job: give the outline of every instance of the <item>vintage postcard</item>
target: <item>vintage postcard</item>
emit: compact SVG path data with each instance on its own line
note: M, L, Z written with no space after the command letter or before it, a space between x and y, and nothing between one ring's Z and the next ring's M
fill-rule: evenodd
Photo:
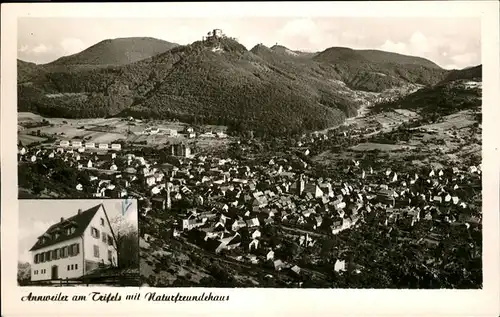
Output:
M498 316L500 306L499 279L499 195L498 114L499 86L498 3L493 1L447 2L397 2L281 3L7 4L2 7L2 57L1 160L2 183L2 316L28 316L72 311L76 314L161 315L263 314L268 315L404 315L413 314Z

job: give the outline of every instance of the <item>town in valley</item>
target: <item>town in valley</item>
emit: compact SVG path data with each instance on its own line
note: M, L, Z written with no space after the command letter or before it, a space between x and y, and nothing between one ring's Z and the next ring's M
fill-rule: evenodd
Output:
M381 89L366 89L342 86L343 98L356 101L354 114L348 111L344 119L326 126L312 118L300 132L284 125L282 133L268 133L260 126L235 124L228 118L217 120L182 119L169 112L168 119L136 110L117 115L62 117L37 110L48 105L18 110L18 179L20 199L59 198L138 199L141 284L156 287L262 287L295 288L482 288L482 234L481 97L482 81L479 66L426 85L416 81ZM218 63L234 46L232 37L213 44L221 34L214 31L197 44L211 48L207 52L200 50L200 59L212 56ZM286 63L296 58L298 66L310 61L307 56L296 56L287 51ZM68 92L50 92L45 100L56 100ZM253 56L264 49L243 52L241 56ZM266 72L278 72L268 62ZM285 76L297 76L293 69ZM277 50L276 57L285 54Z

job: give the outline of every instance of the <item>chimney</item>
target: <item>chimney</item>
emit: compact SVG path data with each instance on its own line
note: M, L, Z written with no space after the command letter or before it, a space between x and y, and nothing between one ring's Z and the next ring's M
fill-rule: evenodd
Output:
M82 211L82 209L78 209L78 210L77 214L80 215Z
M61 224L64 220L64 218L62 216L60 219Z

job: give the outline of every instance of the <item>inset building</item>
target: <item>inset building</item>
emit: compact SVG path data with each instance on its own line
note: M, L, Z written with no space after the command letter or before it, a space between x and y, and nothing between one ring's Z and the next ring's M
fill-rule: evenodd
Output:
M39 281L65 279L73 279L81 277L100 267L118 266L117 249L116 240L104 206L100 204L85 211L78 210L77 214L67 219L61 218L59 222L49 227L39 238L30 250L33 261L31 267L31 281Z

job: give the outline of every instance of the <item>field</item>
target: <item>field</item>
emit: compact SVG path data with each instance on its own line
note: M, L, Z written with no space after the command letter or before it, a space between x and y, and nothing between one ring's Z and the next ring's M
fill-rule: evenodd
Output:
M20 134L18 140L20 143L21 141L23 145L27 145L38 142L43 142L47 140L46 138L36 136L25 134Z
M326 150L311 158L315 162L324 165L329 165L345 159L355 159L363 157L371 151L376 150L384 152L388 160L408 160L409 164L417 166L429 165L432 161L439 166L453 164L459 164L465 160L481 160L481 133L480 120L474 112L468 110L442 117L436 123L428 124L413 128L406 135L406 142L404 134L393 130L403 123L411 119L421 119L417 113L402 109L397 109L393 111L381 113L366 117L359 117L352 119L349 126L356 129L375 128L379 131L368 133L362 133L367 139L350 146L347 151L338 151ZM387 140L390 134L395 134L400 141L382 142L380 138Z
M445 131L453 129L460 129L471 126L477 122L474 120L472 112L468 111L463 111L447 116L443 117L442 122L421 126L420 129L433 130Z
M143 144L158 146L183 142L195 145L200 148L205 148L225 146L230 139L208 138L201 137L194 139L189 139L182 133L186 128L187 124L176 121L147 121L135 120L132 122L119 118L68 119L58 118L45 118L32 113L22 112L18 114L19 129L18 134L21 141L27 145L34 142L42 142L47 140L47 137L55 137L57 140L55 144L57 146L59 141L77 139L97 143L111 143L119 141L124 141L128 143ZM211 126L207 125L201 127L202 131L210 131L217 132L226 130L225 126ZM160 131L156 134L144 134L145 129L155 126ZM28 127L35 123L40 123L44 120L48 121L47 125L35 127ZM178 131L177 135L171 136L169 132L171 130ZM40 131L40 137L30 135L37 132Z
M382 125L383 129L389 129L399 125L404 122L406 122L412 119L420 117L416 113L406 110L399 109L394 111L381 113L374 116L370 118L372 120Z
M18 115L18 120L19 122L28 121L42 121L43 117L40 116L29 112L19 112Z
M370 143L362 143L350 148L354 151L370 151L374 150L387 151L394 151L407 149L411 149L415 148L412 146L402 145L390 144Z

